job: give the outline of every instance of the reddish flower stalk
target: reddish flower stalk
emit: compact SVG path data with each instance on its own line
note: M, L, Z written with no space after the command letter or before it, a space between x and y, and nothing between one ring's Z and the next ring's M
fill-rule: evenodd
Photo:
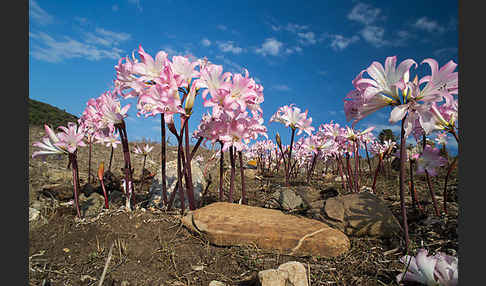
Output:
M343 189L343 191L346 191L346 184L345 177L343 173L343 163L341 159L341 155L339 155L339 158L336 154L337 163L339 171L341 178L342 185Z
M408 226L406 209L405 202L404 193L405 185L404 187L405 181L405 172L406 150L406 141L405 130L404 126L407 115L405 115L401 122L401 127L400 150L400 172L399 177L400 199L400 203L402 215L402 226L404 231L405 245L405 253L408 253L409 247L409 241Z
M457 160L458 157L456 156L453 161L448 167L448 169L445 180L444 187L443 195L444 205L443 204L444 211L447 215L447 208L446 204L447 200L447 187L448 179L450 175L456 164Z
M189 142L188 123L189 117L187 117L183 116L183 122L185 133L185 164L184 168L186 173L186 182L187 192L190 210L195 210L196 206L195 207L194 195L192 178L191 165L191 161L192 157L191 155ZM182 133L181 136L183 136Z
M105 203L105 209L109 209L108 199L106 189L104 183L103 177L104 171L104 164L105 163L101 162L98 169L98 178L100 181L104 195Z
M376 181L378 173L382 164L383 156L383 154L379 154L379 159L375 172L374 176L373 181L372 189L375 194L376 192Z
M181 214L183 214L185 207L185 201L184 203L185 198L184 193L184 189L182 185L182 140L179 140L179 144L178 149L179 149L177 163L178 182L178 189L179 197L181 204Z
M429 174L427 170L425 170L426 178L428 186L430 196L431 196L433 203L434 210L436 215L439 216L440 216L440 212L438 208L437 201L434 194L432 187L430 178Z
M77 157L76 152L72 153L69 153L69 158L68 169L70 164L72 168L73 179L74 195L75 205L77 213L78 218L81 218L81 215L79 207L79 201L78 197L79 193L78 194L79 181L78 170Z
M351 173L350 158L350 156L348 152L346 152L346 174L348 182L349 189L352 190L353 186L354 186Z
M162 193L163 201L166 206L168 204L167 197L166 173L166 133L165 122L165 118L163 113L160 114L161 118L161 163Z
M418 200L414 184L413 175L413 161L411 160L409 160L410 178L410 191L412 199L412 205L415 210L417 206L421 209L423 209L422 208L419 203Z
M118 130L121 139L124 157L125 164L124 168L126 188L125 192L126 198L130 201L127 205L135 204L135 194L133 184L132 172L130 156L128 141L125 123L123 119L122 122L115 124L115 128Z
M92 183L91 182L91 164L92 146L93 136L89 136L88 143L89 147L88 162L88 184Z
M142 163L141 179L141 185L140 183L141 188L143 187L144 179L144 172L146 160L147 155L144 155L143 164Z
M432 187L429 174L427 170L428 169L424 169L426 177L428 187L430 196L432 200L435 213L438 216L440 216L440 211L439 211L437 203ZM423 137L423 149L425 152L425 148L427 144L426 136L424 132Z
M369 168L369 173L373 172L372 171L371 162L369 156L368 150L367 148L367 144L365 140L364 144L365 142L365 148L367 160Z
M109 166L108 171L111 172L112 160L113 158L114 148L112 145L111 150L109 164Z
M228 202L233 202L232 197L234 187L235 169L235 160L234 156L235 151L233 146L232 145L229 149L230 162L231 166L230 186L229 193Z
M312 174L314 171L316 163L317 155L318 154L314 154L313 157L311 165L309 169L309 171L307 177L307 183L310 183L310 180L312 176Z
M238 151L240 168L241 184L242 189L241 192L241 197L242 201L241 202L242 204L246 204L246 195L245 182L244 173L243 158L242 151Z
M219 186L219 200L222 201L223 201L223 180L224 164L224 160L223 145L224 145L222 141L219 141L220 145L221 145L220 154L220 167Z
M356 192L359 192L359 152L359 148L357 140L354 141L355 157L355 176L354 180L355 184Z
M291 160L292 150L295 133L295 128L291 128L292 130L291 137L291 141L289 149L288 159L288 163L287 161L288 166L286 172L286 186L289 186L290 184L289 178L290 176Z

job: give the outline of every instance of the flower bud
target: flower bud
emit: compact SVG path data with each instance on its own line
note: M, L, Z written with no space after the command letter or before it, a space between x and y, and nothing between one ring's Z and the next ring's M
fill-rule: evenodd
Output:
M279 147L281 148L281 138L278 132L276 134L276 141Z
M98 173L98 177L100 180L101 181L103 180L104 168L104 162L102 162L99 164Z

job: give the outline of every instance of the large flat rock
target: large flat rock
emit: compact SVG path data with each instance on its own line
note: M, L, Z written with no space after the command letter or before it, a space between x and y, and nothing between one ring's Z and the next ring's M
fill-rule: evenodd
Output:
M335 257L348 251L350 247L350 242L347 236L342 232L316 220L285 214L281 211L257 207L221 202L217 202L188 213L182 220L184 225L193 231L201 233L212 243L219 246L246 245L255 245L260 248L268 250L276 250L284 254L303 256Z

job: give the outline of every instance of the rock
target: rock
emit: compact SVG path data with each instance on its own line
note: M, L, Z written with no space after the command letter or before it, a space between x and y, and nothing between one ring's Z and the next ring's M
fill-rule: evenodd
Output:
M350 242L346 235L340 231L332 228L322 222L312 219L285 214L278 210L221 202L216 202L191 212L182 218L183 224L192 231L205 235L210 242L219 246L246 245L255 245L260 248L270 250L276 250L284 254L303 256L310 255L324 257L334 257L342 254L349 250Z
M33 222L38 220L40 217L40 211L37 209L30 207L29 208L29 222Z
M259 281L262 286L308 286L308 283L306 270L303 264L295 261L291 261L283 264L278 267L278 269L271 269L260 271L258 274Z
M80 194L78 200L79 198L79 206L82 218L83 217L87 217L96 216L101 212L104 207L104 197L96 193L93 193L89 196L85 196L85 194Z
M279 266L278 270L282 272L282 271L286 271L288 273L288 277L287 281L289 286L308 286L308 282L306 269L304 265L302 263L295 261L290 261Z
M364 236L388 238L394 236L395 234L400 235L402 230L398 221L382 200L370 193L366 192L354 193L330 198L325 202L324 211L325 216L323 220L326 223L339 229L348 235L357 236Z
M43 173L43 177L47 179L49 182L54 183L66 183L64 184L70 183L72 186L72 179L73 181L72 173L72 169L57 169L53 168L49 167L51 168L46 168Z
M320 198L323 200L327 200L329 198L334 197L339 195L339 193L336 188L331 186L332 187L329 187L320 191Z
M286 286L286 282L288 279L288 273L285 271L280 271L276 269L267 269L269 270L264 270L259 272L258 275L259 280L262 286Z
M204 191L206 184L201 167L198 163L193 160L191 162L191 168L192 178L194 189L194 198L197 204L201 200L203 191ZM162 179L161 168L159 170L154 178L149 190L150 197L149 206L152 207L163 208L162 183L161 185ZM177 183L177 160L170 161L166 165L167 193L167 199L169 199L172 192L176 189ZM173 207L178 208L182 207L179 198L179 194L176 194L173 203ZM189 208L189 205L186 193L185 195L185 200L184 204L185 208ZM184 183L184 177L183 180Z
M255 179L256 176L258 172L258 170L254 169L245 169L244 172L245 177L249 179Z
M327 180L331 180L334 179L335 176L331 173L327 173L322 175L323 177L323 179Z
M298 208L304 208L304 202L301 196L298 195L293 188L289 187L282 187L271 195L270 199L265 205L265 207L270 208L282 209L287 211L294 210Z
M210 282L209 285L210 286L226 286L226 284L222 282L214 280Z
M68 184L51 184L42 186L40 193L46 197L49 198L53 198L60 201L68 201L74 198L74 189L72 183Z

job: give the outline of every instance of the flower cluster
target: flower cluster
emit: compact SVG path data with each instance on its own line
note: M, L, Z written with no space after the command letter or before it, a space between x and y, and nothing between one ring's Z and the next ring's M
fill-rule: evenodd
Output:
M293 130L298 129L297 135L300 135L303 131L310 135L315 128L311 126L312 118L307 118L308 110L301 112L300 108L296 107L292 104L291 105L287 105L280 107L274 115L270 118L269 122L278 122L283 124L287 127L291 127Z
M212 112L204 115L199 126L192 136L198 138L203 137L207 141L214 143L219 142L223 144L223 152L232 146L236 148L236 151L242 151L251 140L255 140L261 135L266 136L267 129L263 124L262 110L260 105L263 101L263 87L250 78L247 70L245 70L245 75L240 74L222 73L222 66L207 63L202 70L200 80L201 86L207 88L203 91L202 96L204 100L204 107L212 107Z
M121 142L117 140L117 136L115 135L116 125L122 123L123 119L127 117L127 113L131 105L127 104L122 109L120 101L117 95L111 91L107 91L99 96L98 98L92 98L87 102L87 106L84 111L78 122L83 130L88 134L95 137L98 143L106 144L107 147L112 146L116 148L116 144L120 144Z
M41 148L42 150L33 152L32 158L43 155L60 154L74 154L77 150L78 147L83 147L87 145L82 141L85 135L83 131L73 122L69 122L67 127L63 126L58 127L62 132L55 133L48 125L44 125L45 133L46 131L47 136L43 137L41 142L34 142L33 146Z
M428 256L428 251L424 249L420 249L415 257L408 255L403 256L400 261L407 266L407 270L405 273L401 273L397 275L396 279L398 283L402 281L409 281L418 282L427 285L434 285L453 286L458 285L458 261L457 257L451 256L440 252L432 256Z
M397 57L386 57L385 68L378 62L374 62L366 69L360 72L352 82L355 89L348 93L344 100L344 109L347 121L353 121L353 125L368 115L386 106L393 106L389 121L395 123L403 119L406 138L413 131L422 130L426 135L436 130L445 130L453 131L457 117L457 102L452 95L458 95L458 72L453 72L457 65L452 60L439 69L437 61L429 58L422 61L431 67L431 75L424 76L419 80L417 76L410 82L410 70L413 66L417 67L417 63L411 59L404 60L396 68ZM372 78L363 78L365 72Z

